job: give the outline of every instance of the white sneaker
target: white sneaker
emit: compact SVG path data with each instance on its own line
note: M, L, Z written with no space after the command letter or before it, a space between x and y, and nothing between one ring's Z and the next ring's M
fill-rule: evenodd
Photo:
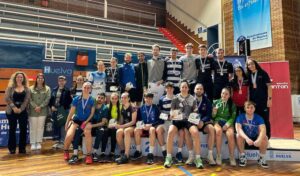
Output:
M222 165L222 160L221 155L217 155L216 162L217 165Z
M59 142L56 142L52 147L52 148L57 149L59 144Z
M41 147L41 143L36 143L36 150L41 150L42 146Z
M232 166L236 166L237 165L236 162L235 158L230 158L230 165Z
M212 154L208 154L207 157L207 161L209 164L210 165L216 165L216 163L214 159Z
M194 156L193 155L189 155L189 156L186 162L184 163L187 165L192 165L194 162Z
M63 142L59 142L59 144L57 146L58 149L64 149L64 143Z
M31 149L32 151L37 149L36 146L36 144L31 144Z

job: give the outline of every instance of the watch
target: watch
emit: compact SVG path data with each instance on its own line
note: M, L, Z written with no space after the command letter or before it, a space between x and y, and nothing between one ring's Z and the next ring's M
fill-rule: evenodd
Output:
M268 100L272 100L272 97L268 97Z

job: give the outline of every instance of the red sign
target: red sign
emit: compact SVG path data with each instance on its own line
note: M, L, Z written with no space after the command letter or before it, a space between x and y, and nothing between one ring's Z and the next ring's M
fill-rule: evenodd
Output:
M270 109L271 137L278 138L287 138L294 139L292 111L291 98L290 76L289 67L289 63L285 61L281 62L264 62L259 64L269 75L271 79L272 83L272 106Z

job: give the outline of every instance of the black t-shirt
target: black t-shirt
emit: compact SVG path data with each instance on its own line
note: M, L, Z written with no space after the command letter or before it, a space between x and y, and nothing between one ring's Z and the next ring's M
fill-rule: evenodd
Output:
M106 91L110 92L110 86L114 86L119 87L119 72L118 68L112 69L111 67L105 70L106 78Z
M197 57L195 61L196 67L198 71L197 81L200 83L203 83L212 82L212 77L211 75L213 69L214 71L214 62L215 62L213 58L208 57L204 58L201 58L202 62L201 64L200 57ZM202 63L204 66L204 71L203 73L202 67Z
M253 87L253 81L252 76L254 76L254 74L253 73L249 74L249 81L250 87L249 85L250 91L250 100L256 103L256 106L262 108L267 107L268 93L268 88L267 84L271 83L271 81L269 75L263 70L259 70L257 71L256 84L257 89Z
M232 64L226 61L226 60L223 62L219 62L218 64L218 61L214 61L213 65L214 71L215 72L214 75L214 83L217 84L227 84L229 81L228 76L229 74L233 74L233 68ZM223 74L222 76L221 70L220 66L221 66L222 68L223 66ZM220 65L219 67L219 63Z
M123 119L123 124L129 123L132 119L132 114L137 111L135 107L132 107L131 105L126 109L125 110L123 106L122 105L121 114L121 115Z

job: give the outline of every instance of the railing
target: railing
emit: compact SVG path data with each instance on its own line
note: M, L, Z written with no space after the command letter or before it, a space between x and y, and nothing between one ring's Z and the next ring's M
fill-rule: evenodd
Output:
M104 3L94 0L49 0L47 6L47 8L66 11L66 12L77 13L99 17L104 18ZM131 22L142 25L156 26L156 13L148 12L115 5L109 4L108 3L107 8L108 15L107 18L113 20L119 20ZM46 7L42 5L42 0L36 0L32 1L26 0L14 0L20 4L29 5L31 6ZM0 0L2 1L11 2L11 0ZM124 22L125 25L129 23Z

